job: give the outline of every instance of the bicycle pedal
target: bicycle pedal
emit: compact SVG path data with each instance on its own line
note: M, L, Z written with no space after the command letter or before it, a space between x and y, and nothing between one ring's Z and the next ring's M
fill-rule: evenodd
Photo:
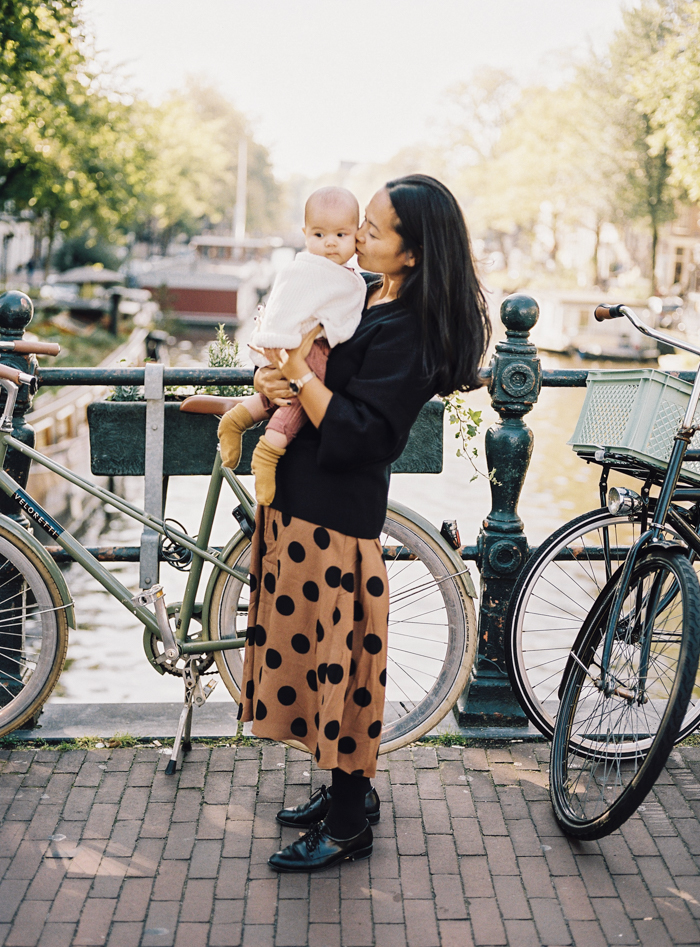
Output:
M199 707L203 706L206 701L211 695L217 684L215 679L210 680L207 684L203 686L200 679L198 678L194 688L193 703Z

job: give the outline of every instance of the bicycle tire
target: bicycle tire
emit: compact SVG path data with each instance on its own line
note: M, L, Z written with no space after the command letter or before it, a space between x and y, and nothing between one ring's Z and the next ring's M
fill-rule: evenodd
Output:
M53 690L64 665L68 642L68 626L64 603L58 588L46 567L29 546L22 545L11 533L0 526L0 737L8 734L33 718L41 708Z
M551 741L559 701L558 691L568 655L584 619L609 578L604 561L593 558L587 550L603 547L603 529L608 527L611 546L618 549L611 572L618 566L641 531L639 513L628 516L612 515L603 507L581 515L558 529L532 554L516 582L509 608L505 639L505 656L512 687L519 702L534 725ZM700 725L700 668L698 670L696 685L677 739L682 740Z
M608 670L609 686L603 691L598 685L606 626L621 578L610 583L592 609L588 629L566 679L554 733L550 761L550 795L556 820L567 834L586 841L604 837L622 825L643 801L667 760L684 717L693 686L700 653L700 583L685 553L657 546L638 561L627 584L615 624L615 633ZM649 642L648 672L641 671L645 640Z
M397 511L389 510L381 540L384 546L408 550L413 559L396 559L387 561L390 595L389 636L385 714L380 753L385 753L414 741L436 726L454 705L465 685L474 660L477 645L476 616L473 604L448 552L418 524ZM209 636L215 640L246 636L248 586L222 571L214 584L208 615ZM239 700L244 648L216 653L217 666L225 685L235 700ZM251 542L243 537L228 555L227 564L248 569Z

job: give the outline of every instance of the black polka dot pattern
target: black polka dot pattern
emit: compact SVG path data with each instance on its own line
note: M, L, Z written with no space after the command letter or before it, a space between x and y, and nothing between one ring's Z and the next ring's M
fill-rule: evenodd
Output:
M310 648L310 641L304 634L297 634L292 637L291 642L292 647L298 654L305 654L309 652Z
M295 610L295 605L293 599L287 595L280 595L277 599L275 604L276 608L280 615L287 617L293 614Z
M382 722L386 677L387 586L380 544L375 540L357 540L265 507L258 510L250 567L251 585L239 720L253 721L253 734L275 740L299 740L309 748L321 769L338 767L354 775L374 776Z
M281 666L282 660L280 653L276 649L268 648L265 654L265 662L268 668L275 670Z
M319 527L314 530L313 537L314 541L319 548L325 551L330 545L331 540L330 535L326 529L322 527Z
M315 581L306 581L302 588L302 593L307 600L311 602L318 602L319 598L319 588Z
M378 635L372 634L365 635L363 642L363 646L366 651L373 655L378 654L382 649L382 642Z
M384 591L384 583L381 578L377 576L374 576L367 580L366 587L369 594L375 597L380 597Z
M289 556L295 563L299 563L303 562L306 556L306 553L303 546L299 542L293 541L288 545L288 552Z

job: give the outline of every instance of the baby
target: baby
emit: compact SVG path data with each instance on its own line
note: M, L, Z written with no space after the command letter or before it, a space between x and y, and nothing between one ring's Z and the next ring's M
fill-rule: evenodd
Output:
M300 345L303 336L319 325L321 330L306 361L311 371L290 385L297 392L314 374L323 381L330 348L349 339L359 324L366 294L366 285L359 273L346 265L355 252L355 235L359 225L359 205L353 194L341 187L324 187L314 192L306 203L304 233L307 252L300 252L293 262L281 270L251 338L251 357L257 366L270 364L256 349L293 349ZM276 466L291 441L308 419L297 399L290 406L276 407L261 393L246 398L222 417L218 430L223 465L234 469L240 461L243 432L264 418L271 418L254 451L251 466L254 474L257 502L269 506L274 499Z

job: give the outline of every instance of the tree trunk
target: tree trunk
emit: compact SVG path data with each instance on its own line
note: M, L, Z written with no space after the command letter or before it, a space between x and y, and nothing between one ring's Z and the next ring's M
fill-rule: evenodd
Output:
M556 266L559 249L558 232L558 215L553 214L551 227L553 244L551 252L551 260Z
M51 214L48 219L47 230L47 234L48 242L46 258L44 269L44 280L46 281L50 272L52 251L55 239L56 224L56 220Z
M603 221L597 218L595 230L595 240L593 258L594 280L594 284L595 286L599 285L599 257L601 233Z
M651 230L652 232L651 255L651 293L654 297L659 295L656 272L656 263L658 239L658 227L655 214L651 216L652 224Z

